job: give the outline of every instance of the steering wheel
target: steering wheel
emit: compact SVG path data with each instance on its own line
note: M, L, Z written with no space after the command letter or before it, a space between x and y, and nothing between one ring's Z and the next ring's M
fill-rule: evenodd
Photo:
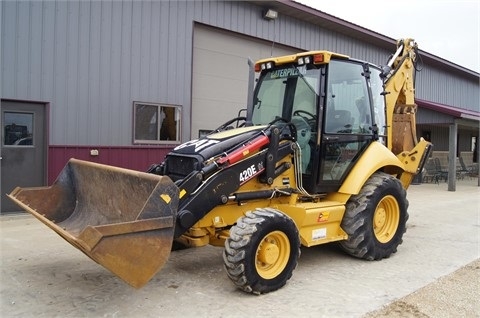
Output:
M315 127L316 123L316 120L317 116L307 111L303 110L297 110L293 112L293 116L299 116L305 119L308 124L310 125L312 132L316 131Z
M242 127L245 126L246 121L246 117L237 117L230 120L223 124L209 134L220 132L226 130L232 129L235 127L231 126L230 125L235 122L236 122L236 128Z
M297 115L298 116L304 117L307 121L311 120L315 120L316 119L316 115L313 114L304 110L296 110L295 112L294 110L293 116Z

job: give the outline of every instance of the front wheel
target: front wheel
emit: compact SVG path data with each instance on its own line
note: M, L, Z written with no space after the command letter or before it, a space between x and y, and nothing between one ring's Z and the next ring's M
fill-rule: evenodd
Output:
M290 279L295 268L300 254L300 241L298 231L293 220L277 210L269 208L263 208L247 213L237 221L237 224L230 229L230 236L225 243L224 260L225 268L229 277L238 287L244 291L258 294L267 293L278 289L285 285L288 279Z
M407 212L408 204L406 197L406 192L398 179L386 173L378 172L370 177L365 184L358 195L352 196L347 203L346 210L341 226L348 235L348 239L344 241L340 242L340 246L349 254L356 257L371 260L379 260L388 257L397 251L397 247L402 243L402 237L406 230L406 223L409 217Z

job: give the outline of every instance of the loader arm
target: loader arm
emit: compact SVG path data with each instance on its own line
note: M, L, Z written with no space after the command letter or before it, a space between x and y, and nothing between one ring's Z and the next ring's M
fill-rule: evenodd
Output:
M269 183L291 166L284 163L277 166L277 162L294 151L294 143L290 141L280 142L280 129L276 126L269 126L256 137L226 151L223 155L200 170L194 171L178 185L181 196L176 222L174 239L177 239L208 213L217 206L225 204L232 199L230 195L240 188L240 186L249 180L258 177L260 182ZM256 198L272 196L273 192L260 191L250 194Z

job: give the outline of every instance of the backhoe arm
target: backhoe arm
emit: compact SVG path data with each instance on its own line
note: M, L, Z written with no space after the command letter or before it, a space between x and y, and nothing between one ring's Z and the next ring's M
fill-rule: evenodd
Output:
M401 161L404 165L404 172L400 178L402 183L405 188L409 186L414 176L422 169L426 159L431 149L432 145L421 138L419 143L417 139L416 126L416 118L417 106L415 103L415 76L417 52L418 48L417 43L412 39L397 40L397 50L384 69L386 101L386 109L388 142L387 146Z
M385 83L386 101L386 112L388 132L388 147L393 153L398 154L406 150L410 150L417 144L415 115L417 108L414 100L415 94L415 62L418 48L416 43L413 39L397 40L397 50L388 63L383 74L386 79Z

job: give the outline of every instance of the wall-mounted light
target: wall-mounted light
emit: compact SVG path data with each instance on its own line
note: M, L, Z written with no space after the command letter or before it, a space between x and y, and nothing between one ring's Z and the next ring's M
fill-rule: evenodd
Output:
M278 16L278 12L271 9L267 9L269 10L264 11L264 16L263 14L264 19L269 20L275 20Z

